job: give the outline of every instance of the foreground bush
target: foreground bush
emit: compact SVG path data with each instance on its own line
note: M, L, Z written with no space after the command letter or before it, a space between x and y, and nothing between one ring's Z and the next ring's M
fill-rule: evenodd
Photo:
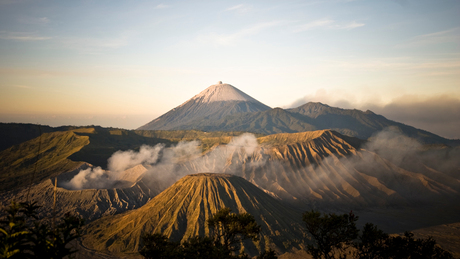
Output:
M343 258L372 259L445 259L454 258L452 254L442 249L433 238L421 239L415 239L413 233L405 232L403 236L390 236L371 223L367 223L364 227L361 235L356 227L355 223L359 218L352 213L339 215L333 213L325 214L313 210L303 214L303 220L309 233L312 235L315 243L308 246L307 250L315 259L326 258L324 259Z
M17 203L12 201L10 206L2 210L0 217L0 258L62 258L66 257L69 258L78 251L69 243L77 238L81 236L80 231L84 223L82 219L68 213L61 219L57 222L55 227L50 226L50 222L45 222L38 219L36 210L39 208L35 203Z
M181 243L169 241L166 236L158 233L152 234L144 234L142 238L144 245L140 252L145 258L172 259L172 258L191 259L199 259L204 258L209 259L214 258L225 259L248 258L250 257L243 252L237 255L236 253L239 249L242 241L249 238L256 241L260 232L260 227L256 222L253 216L247 213L239 214L233 214L229 208L223 208L210 218L207 222L211 230L211 237L205 237L196 236ZM273 250L269 250L261 253L257 258L264 259L272 259L277 258Z

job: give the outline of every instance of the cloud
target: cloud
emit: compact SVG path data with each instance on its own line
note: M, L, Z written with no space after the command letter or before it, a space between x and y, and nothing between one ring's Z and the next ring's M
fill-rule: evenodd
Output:
M163 9L171 7L170 5L163 4L159 4L153 9Z
M294 31L296 32L300 32L304 31L309 30L320 27L325 27L329 26L334 23L334 20L326 19L322 19L320 20L312 21L312 22L302 25L296 27Z
M43 24L49 23L50 22L49 18L45 17L40 17L42 18L38 18L38 21Z
M333 29L343 29L348 30L364 26L366 25L363 23L359 23L355 21L352 22L344 24L340 24L332 26Z
M445 43L455 43L460 44L460 27L456 27L451 29L417 36L404 43L397 45L397 47L409 47L429 45L433 45Z
M3 31L1 32L0 33L0 39L10 40L21 41L39 41L48 40L52 38L50 37L38 36L33 33L17 32L7 32Z
M244 13L249 11L250 9L251 8L247 5L243 4L240 4L233 6L226 9L226 11L234 11L240 13Z
M25 18L21 18L20 17L19 22L26 24L43 25L50 23L50 19L46 17L27 17Z
M422 95L402 95L383 104L378 95L370 95L365 97L365 101L359 99L351 93L338 90L333 92L320 89L316 93L308 95L298 99L284 108L294 108L302 105L308 102L320 102L329 106L347 109L351 109L370 110L377 114L383 115L388 119L403 123L414 127L428 131L446 138L460 139L460 102L460 98L454 96L448 95L420 96Z
M271 22L259 23L243 29L235 33L229 34L211 34L199 37L199 40L207 42L211 42L220 45L230 45L234 44L239 40L246 37L259 33L260 31L284 24L286 22L280 21L273 21Z
M73 49L84 52L94 52L96 53L101 51L117 49L128 45L129 39L133 36L133 32L125 32L118 35L111 37L100 38L88 37L68 37L56 38L55 41L61 46L67 48Z
M408 0L391 0L394 2L403 7L408 7L410 4Z
M354 21L347 23L339 23L334 20L330 19L320 19L305 24L296 26L293 31L296 32L301 32L309 30L321 28L328 29L350 30L356 28L364 26L366 24Z
M372 110L375 112L383 115L389 119L400 122L435 133L443 137L460 139L460 99L447 95L429 96L431 97L412 95L404 95L393 100L389 103L382 106L374 105L367 105L367 108Z

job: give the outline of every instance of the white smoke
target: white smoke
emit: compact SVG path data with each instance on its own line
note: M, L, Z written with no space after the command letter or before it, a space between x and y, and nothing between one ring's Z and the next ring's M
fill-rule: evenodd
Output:
M158 144L153 147L146 145L141 146L139 153L132 150L124 151L118 151L113 154L108 160L108 168L110 172L115 173L120 173L134 166L141 164L153 164L157 162L159 156L159 152L166 146L163 144Z
M116 151L108 160L108 172L99 167L82 170L72 178L69 182L65 182L62 184L65 188L74 190L85 189L92 189L111 188L122 179L124 171L137 165L142 164L155 164L158 160L160 151L164 149L165 145L163 144L159 144L153 147L145 145L141 146L139 152L131 150L125 151Z
M100 166L95 168L89 168L82 170L76 175L67 183L62 184L67 188L70 189L76 189L76 190L80 189L103 188L106 184L108 176L104 170Z
M251 162L249 159L259 147L256 137L253 134L245 133L237 137L234 137L228 144L218 146L207 153L203 155L201 149L199 149L200 142L196 141L188 142L182 142L174 147L166 149L161 160L150 169L148 173L150 177L162 182L167 187L186 175L198 173L216 173L239 174L243 166L247 168L260 166L262 162Z
M122 179L126 170L140 164L145 165L150 168L146 175L155 180L164 182L164 185L169 185L186 175L193 173L207 172L226 173L234 173L237 167L241 166L241 162L251 156L258 147L257 138L252 134L245 133L240 136L232 138L229 144L217 147L203 156L199 141L181 141L176 145L166 148L164 144L159 144L154 147L143 145L138 152L132 150L115 152L108 160L108 171L104 171L99 167L82 170L69 181L62 184L65 188L72 189L109 188L113 188L116 183Z

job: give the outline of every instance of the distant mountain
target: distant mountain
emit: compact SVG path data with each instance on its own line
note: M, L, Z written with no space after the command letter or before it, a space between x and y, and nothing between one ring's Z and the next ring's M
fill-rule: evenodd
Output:
M344 109L333 107L320 103L315 103L311 102L293 109L286 109L276 108L264 111L248 113L240 113L227 116L219 120L205 119L188 124L187 127L191 129L197 129L207 131L245 131L264 134L292 133L328 129L334 130L348 136L356 137L362 139L367 139L371 137L376 133L386 128L391 127L395 128L405 135L416 139L422 143L429 144L445 144L454 146L460 144L456 141L443 138L435 134L387 119L383 115L378 115L370 111L362 111L354 109Z
M216 121L233 114L240 113L256 112L260 111L271 110L269 107L246 94L233 86L229 84L224 84L220 83L211 86L184 103L145 125L138 128L138 130L177 130L192 129L194 124L198 124L203 120L209 120Z
M260 241L256 243L249 241L244 243L245 251L252 256L269 247L276 250L279 254L289 249L295 248L299 249L304 241L305 230L301 220L301 213L285 205L241 177L227 174L219 174L203 173L201 174L187 175L140 208L121 214L99 219L87 226L87 230L82 243L89 248L108 253L135 253L142 246L141 235L145 233L163 233L175 241L185 240L196 235L204 236L210 231L205 221L223 207L228 207L235 213L248 213L254 216L261 229Z
M371 111L364 111L353 109L343 109L329 106L325 104L310 102L296 108L288 109L276 108L272 109L244 93L231 85L219 83L211 86L186 102L138 129L143 130L191 130L214 131L243 131L264 134L289 133L302 132L316 130L331 129L346 135L364 139L368 139L378 132L388 127L396 128L404 134L426 144L444 144L453 146L460 145L460 141L446 139L430 132L390 120L381 115L376 114Z
M423 143L430 144L438 143L449 144L453 144L453 141L441 137L430 132L390 120L381 115L376 114L369 110L364 112L356 109L343 109L335 107L331 107L325 104L310 102L296 108L286 110L289 112L306 116L306 120L314 124L317 129L332 129L347 135L357 137L363 139L367 139L377 132L389 127L397 128L400 132L409 137L417 139Z

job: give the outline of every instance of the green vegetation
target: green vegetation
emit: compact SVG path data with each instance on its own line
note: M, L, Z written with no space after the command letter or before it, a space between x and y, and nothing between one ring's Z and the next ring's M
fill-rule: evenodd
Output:
M260 226L258 226L253 216L247 213L237 214L231 213L230 208L223 208L206 221L213 233L210 237L204 237L196 236L188 239L181 243L169 241L167 236L158 233L152 234L145 234L141 237L144 243L144 247L140 250L140 254L147 258L158 258L162 259L177 258L189 259L208 258L219 258L223 259L250 258L244 251L237 255L236 251L238 250L242 240L249 238L256 241L260 232ZM261 253L257 258L264 259L272 259L277 258L273 250L269 250Z
M314 239L315 243L312 245L308 245L307 252L311 254L314 259L352 258L361 259L409 259L413 258L422 259L450 259L454 258L451 253L447 252L437 245L435 240L430 237L426 239L414 239L413 234L409 232L405 232L403 236L392 236L388 235L371 223L367 223L364 227L361 236L355 224L358 219L351 211L349 214L337 215L333 213L323 215L319 212L314 210L304 213L303 218L307 229Z
M136 130L135 133L145 137L165 139L176 143L182 141L188 141L199 140L201 143L201 147L203 151L206 151L217 145L227 144L231 141L232 137L238 136L246 132L243 131L213 131L209 132L194 130ZM256 134L255 133L256 137L261 137L265 135L261 134Z
M59 258L70 257L78 251L72 246L71 242L81 236L80 230L84 223L81 218L67 214L53 227L47 222L39 220L36 213L38 207L33 203L17 203L12 201L11 205L1 213L0 228L0 258Z
M208 132L196 130L135 130L134 132L139 135L146 137L155 138L167 139L176 142L182 141L186 140L189 141L197 139L201 140L203 139L210 138L229 137L238 136L246 132L243 131L216 131ZM263 134L259 134L259 138Z
M89 138L85 136L79 136L72 131L45 133L42 136L11 147L5 150L0 152L1 161L0 166L3 169L0 173L0 185L5 190L12 189L16 187L24 187L30 184L32 180L39 182L47 178L53 177L63 172L72 170L77 167L80 163L69 160L68 157L82 149L85 146L89 144ZM33 178L34 171L37 172Z

